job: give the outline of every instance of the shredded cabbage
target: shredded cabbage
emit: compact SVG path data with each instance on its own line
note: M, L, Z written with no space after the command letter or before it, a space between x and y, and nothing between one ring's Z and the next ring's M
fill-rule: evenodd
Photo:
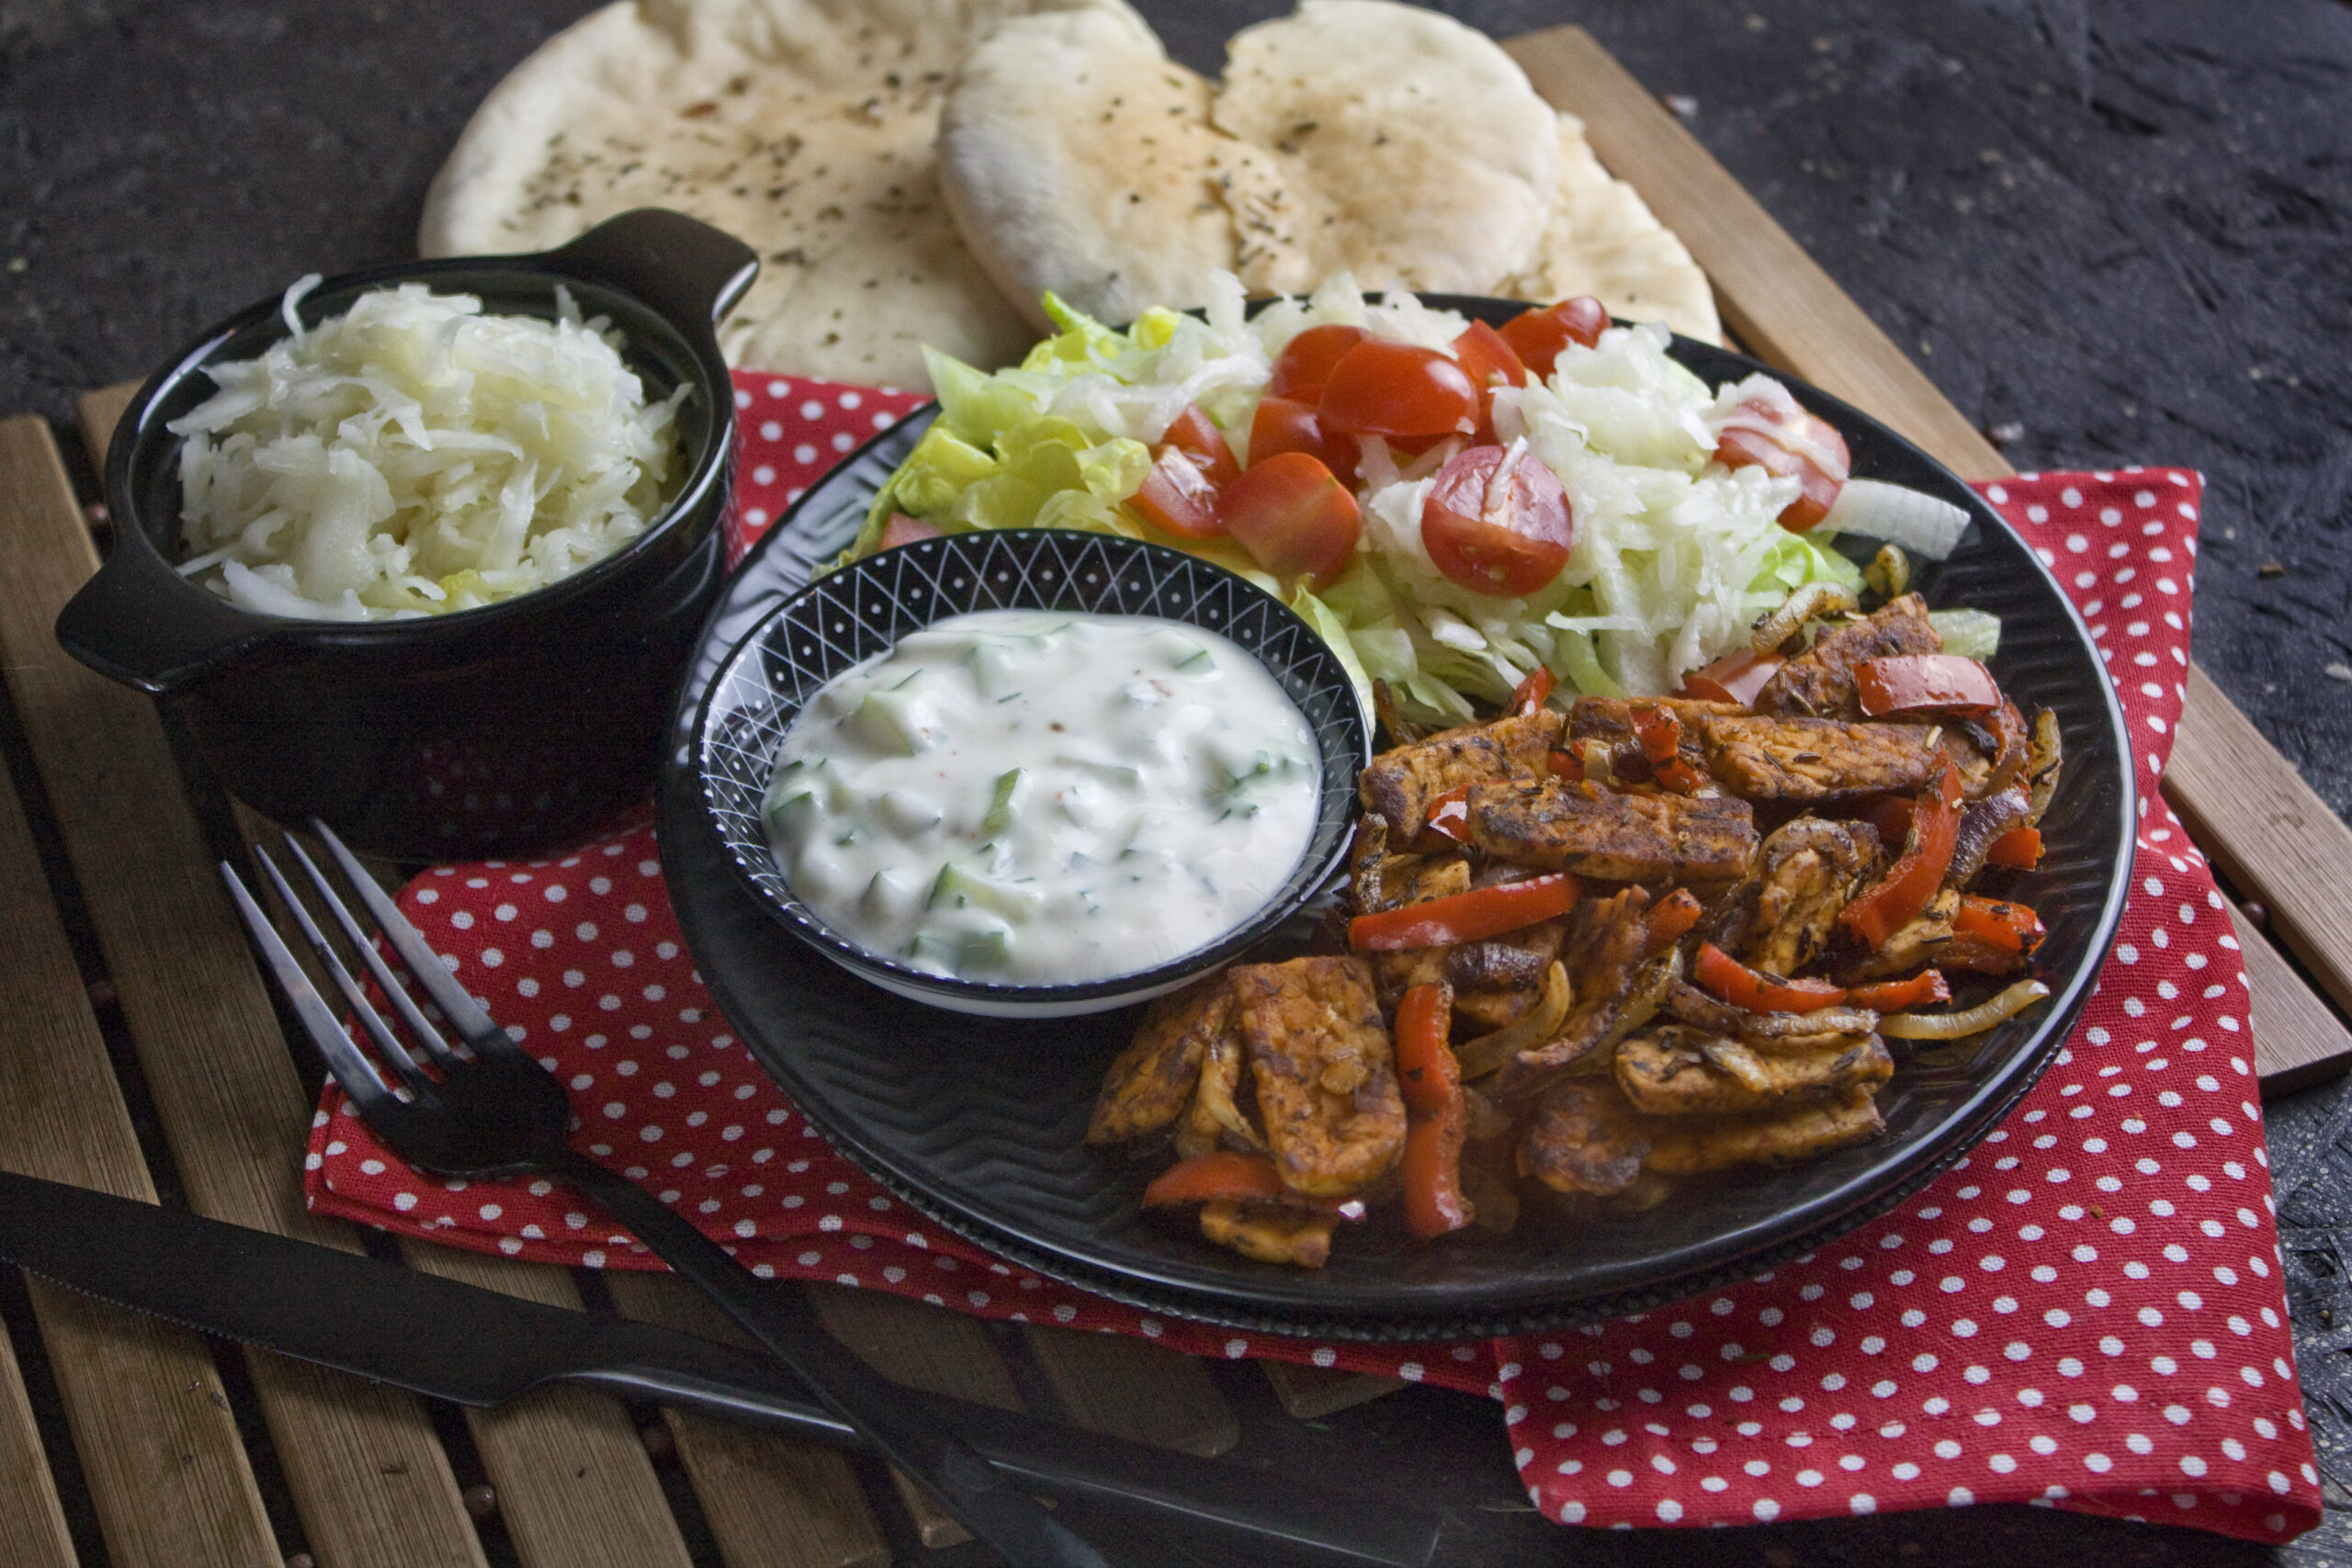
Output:
M241 607L270 615L349 621L397 618L473 608L546 586L608 556L644 530L673 489L681 457L674 415L689 387L650 405L605 318L582 321L568 292L559 289L560 320L483 314L481 299L410 284L364 294L344 313L304 330L296 307L319 280L313 274L288 288L281 306L291 333L254 359L208 366L216 394L167 427L186 439L181 453L185 573Z
M1805 583L1824 580L1860 592L1861 571L1833 547L1835 529L1792 534L1776 520L1797 492L1797 480L1713 463L1717 433L1744 400L1789 401L1786 389L1762 376L1715 391L1670 358L1662 324L1609 329L1594 347L1569 346L1544 384L1498 392L1494 424L1503 442L1521 439L1559 475L1575 511L1577 541L1559 577L1527 599L1500 599L1457 585L1436 569L1420 539L1421 505L1452 443L1410 458L1367 436L1355 480L1363 525L1354 561L1320 593L1293 588L1286 598L1337 649L1368 704L1371 681L1386 682L1401 712L1423 722L1458 723L1499 702L1540 662L1576 693L1653 695L1747 642L1752 623ZM1154 309L1120 333L1046 297L1057 331L1014 368L989 374L926 351L943 412L883 488L845 561L874 551L893 512L905 512L948 532L1046 524L1159 539L1234 568L1272 591L1283 592L1232 540L1191 541L1159 534L1121 504L1143 480L1156 443L1188 403L1200 406L1246 464L1246 436L1273 360L1297 333L1328 322L1444 351L1468 321L1401 292L1369 300L1342 272L1306 297L1281 299L1246 318L1239 283L1221 273L1203 318Z

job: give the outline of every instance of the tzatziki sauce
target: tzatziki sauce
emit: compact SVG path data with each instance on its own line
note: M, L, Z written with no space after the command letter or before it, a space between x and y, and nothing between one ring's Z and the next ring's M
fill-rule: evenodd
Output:
M944 619L830 682L804 708L784 739L765 807L770 843L793 892L830 928L867 951L931 974L1004 984L1064 985L1134 974L1210 944L1250 919L1287 882L1310 843L1318 816L1319 754L1306 717L1259 660L1219 634L1164 618L994 610Z

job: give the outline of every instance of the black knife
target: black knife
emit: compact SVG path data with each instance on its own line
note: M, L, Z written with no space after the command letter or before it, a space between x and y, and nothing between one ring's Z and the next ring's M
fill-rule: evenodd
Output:
M550 1307L370 1258L80 1188L0 1171L0 1258L58 1284L193 1328L463 1404L493 1406L552 1381L591 1384L624 1396L772 1428L840 1449L861 1447L852 1428L813 1403L788 1373L756 1355L648 1323ZM1422 1568L1435 1553L1439 1522L1374 1495L1320 1489L1292 1475L1245 1470L941 1395L938 1403L979 1453L1029 1490L1078 1501L1156 1510L1163 1521L1213 1526L1399 1568Z

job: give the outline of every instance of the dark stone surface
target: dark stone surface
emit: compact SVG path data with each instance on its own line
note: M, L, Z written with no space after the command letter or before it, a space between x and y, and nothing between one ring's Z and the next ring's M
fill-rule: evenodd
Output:
M2012 426L2007 454L2024 468L2151 461L2200 467L2211 479L2197 604L2199 660L2341 813L2352 803L2352 9L2335 0L2148 0L2091 6L2086 0L1625 0L1576 6L1516 0L1460 0L1447 8L1499 36L1573 19L1589 28L1653 90L1689 97L1691 128L1980 425ZM0 0L0 409L69 420L74 393L139 374L202 325L312 269L328 272L407 254L424 187L475 101L539 39L588 7L578 2ZM1490 1408L1419 1392L1326 1422L1327 1432L1253 1420L1246 1457L1351 1472L1370 1469L1456 1509L1458 1561L2004 1563L2078 1554L2115 1562L2332 1562L2352 1551L2345 1516L2279 1554L2179 1530L2103 1523L2021 1507L1634 1538L1564 1532L1525 1518ZM2289 1244L2303 1373L2326 1455L2346 1448L2352 1303L2331 1211L2290 1210ZM1214 70L1230 30L1289 4L1144 3L1179 58ZM2281 1192L2313 1168L2307 1145L2335 1125L2344 1092L2324 1088L2271 1108ZM1226 1368L1237 1402L1262 1401L1262 1383ZM1148 1560L1201 1561L1160 1541L1137 1550Z

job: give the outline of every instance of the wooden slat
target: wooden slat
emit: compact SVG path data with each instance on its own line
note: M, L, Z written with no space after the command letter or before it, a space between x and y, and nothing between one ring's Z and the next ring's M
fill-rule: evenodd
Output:
M12 1342L0 1334L0 1539L10 1542L12 1560L19 1568L75 1568L76 1556Z
M51 629L59 610L98 563L46 425L26 421L14 446L27 475L0 540L9 553L14 592L0 604L0 641L10 686L191 1205L211 1217L353 1250L358 1244L344 1227L310 1216L300 1201L300 1156L310 1110L196 819L152 703L73 663L56 645ZM315 1552L341 1564L479 1568L485 1559L428 1417L411 1395L254 1351L247 1358L278 1457Z
M552 1385L495 1409L465 1411L474 1439L499 1500L502 1517L525 1568L690 1568L688 1551L627 1408L611 1397L575 1386ZM544 1304L582 1311L579 1290L566 1270L404 1240L402 1253L412 1268ZM443 1332L464 1334L467 1325L435 1325Z
M2248 1022L2262 1066L2259 1093L2267 1100L2343 1074L2352 1055L2352 1035L2234 903L2230 910L2242 950L2249 987Z
M1883 419L1966 478L1990 480L2014 472L1999 453L1679 121L1581 28L1564 27L1521 36L1505 45L1549 101L1584 118L1591 144L1604 166L1636 187L1661 222L1679 235L1713 286L1726 323L1752 352ZM2202 671L2193 669L2165 789L2194 835L2246 894L2270 905L2274 927L2345 1008L2352 1004L2352 836ZM2256 1066L2264 1079L2287 1072L2302 1083L2352 1066L2352 1052L2309 1059L2275 1054L2257 1028ZM2265 974L2306 994L2282 1005L2298 1017L2326 1010L2284 965L2269 965Z
M1299 1419L1313 1419L1374 1400L1408 1386L1401 1380L1375 1374L1330 1371L1268 1359L1259 1364L1286 1413Z
M1227 1453L1241 1440L1239 1423L1203 1362L1160 1344L1120 1335L1033 1325L1024 1331L1031 1350L1069 1421L1088 1430L1206 1457Z
M848 1459L835 1450L688 1413L663 1409L680 1457L729 1568L879 1568L888 1561L888 1547ZM699 1293L675 1276L614 1270L605 1280L616 1305L628 1315L751 1349L755 1343Z
M1014 1410L1022 1408L1016 1386L982 1323L939 1307L885 1293L820 1283L805 1286L825 1328L888 1377L908 1386ZM894 1470L891 1477L912 1515L922 1544L935 1549L972 1540L933 1495Z
M208 1349L197 1336L33 1281L33 1308L110 1559L120 1568L168 1568L192 1560L259 1565L277 1561L272 1532ZM0 777L0 1164L13 1170L153 1201L155 1194L14 786ZM10 1544L24 1540L28 1555L63 1537L63 1517L17 1382L12 1376L5 1450L12 1462ZM64 491L45 426L30 419L0 423L0 540L14 536L19 514Z

